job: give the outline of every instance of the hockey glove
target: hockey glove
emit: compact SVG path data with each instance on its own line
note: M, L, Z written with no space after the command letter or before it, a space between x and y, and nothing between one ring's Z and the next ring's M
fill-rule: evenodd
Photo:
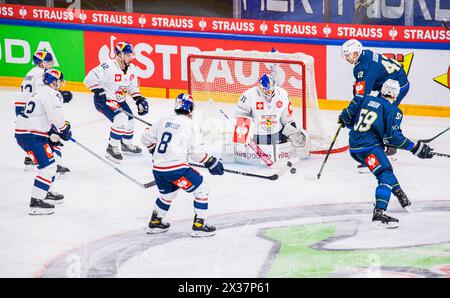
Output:
M63 140L67 141L72 137L71 126L69 122L70 121L65 121L64 129L60 130L59 135Z
M97 103L103 105L106 101L106 94L104 89L102 88L97 88L92 90L94 93L94 100L97 105Z
M62 142L61 143L61 138L59 134L55 133L53 133L49 135L49 141L48 139L49 144L53 147L58 146L64 146Z
M433 157L432 151L434 150L428 145L420 141L419 140L411 150L412 153L422 159L428 159Z
M304 147L306 144L307 138L304 132L300 129L296 128L296 124L294 122L290 122L285 125L281 133L285 136L288 137L294 147L299 148Z
M147 114L149 109L148 106L147 99L141 96L137 96L133 98L135 100L137 108L138 108L138 115L142 116L143 115Z
M68 103L72 100L73 96L73 94L69 91L61 91L60 89L60 92L63 98L63 103Z
M204 164L205 166L209 171L211 175L222 175L224 174L224 170L223 165L217 158L211 156Z
M153 155L156 148L156 144L154 143L148 146L147 147L149 151L150 154Z
M338 118L338 119L337 123L343 128L345 128L345 124L343 118L342 119L342 114L340 114Z

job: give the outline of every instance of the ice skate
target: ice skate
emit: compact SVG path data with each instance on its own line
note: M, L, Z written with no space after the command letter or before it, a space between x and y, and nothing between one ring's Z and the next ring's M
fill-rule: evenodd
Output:
M34 165L35 165L33 161L30 157L26 156L24 160L24 170L27 171L32 171L30 170L34 169Z
M130 155L141 155L142 153L142 149L136 145L129 143L131 144L126 144L122 142L121 143L121 150L123 154Z
M59 165L57 165L57 168L56 175L57 173L58 177L62 177L63 176L70 172L70 169L66 167Z
M113 146L110 144L109 143L106 151L107 153L105 157L110 160L114 162L120 164L123 159L123 157L118 147L117 146Z
M197 218L197 215L196 215L193 223L191 237L207 237L214 236L215 234L215 230L216 230L215 226L210 226L206 224L204 219L200 218Z
M32 215L48 215L53 214L55 209L54 205L47 203L42 200L31 198L30 205L30 209L29 214Z
M156 211L153 211L151 219L148 225L147 234L151 234L162 233L167 232L170 226L170 224L161 220L163 219L160 217L158 217L158 215Z
M49 191L47 194L47 195L44 200L45 200L45 202L53 205L62 204L64 201L64 197L63 195L56 192Z
M374 227L381 227L389 229L399 228L399 220L396 218L391 217L383 213L385 212L383 209L375 208L373 212L373 216L372 221Z
M409 213L410 211L411 202L403 191L401 188L397 189L393 192L394 194L397 198L401 206Z

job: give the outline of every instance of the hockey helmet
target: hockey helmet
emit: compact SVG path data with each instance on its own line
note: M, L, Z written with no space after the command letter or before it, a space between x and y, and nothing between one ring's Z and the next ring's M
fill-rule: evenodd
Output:
M382 86L381 91L381 95L382 93L383 97L388 97L388 99L393 99L395 100L398 96L400 92L400 85L398 81L397 80L387 79Z
M59 89L62 85L64 83L64 79L63 74L62 72L56 69L49 69L45 71L44 76L44 81L43 79L44 84L48 85L53 88L59 90Z
M174 111L184 111L189 113L193 111L194 107L194 104L192 96L190 94L180 93L175 100L175 101Z
M346 60L350 63L355 64L362 52L363 48L362 43L355 39L350 39L345 42L342 46L341 53L343 58ZM354 56L355 51L358 55L359 56L355 57Z
M40 63L44 63L44 68L48 69L52 67L53 65L53 57L51 53L45 50L37 50L33 55L33 62L35 65L39 65Z

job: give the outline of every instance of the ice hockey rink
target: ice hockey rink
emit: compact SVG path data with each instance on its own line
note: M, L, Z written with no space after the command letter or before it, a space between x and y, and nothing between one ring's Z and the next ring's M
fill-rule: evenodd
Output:
M55 214L48 216L29 216L28 208L34 171L25 172L23 164L24 154L14 140L14 88L1 88L0 115L1 132L0 137L1 190L0 211L0 277L327 277L450 277L450 159L437 157L423 161L405 151L401 151L393 165L400 184L412 202L412 213L402 211L395 197L391 198L389 212L400 220L400 228L392 230L371 228L371 220L376 180L371 174L357 174L356 165L347 152L330 156L320 181L311 181L304 177L317 174L324 157L314 156L297 164L297 174L285 173L276 182L226 173L222 176L212 176L204 169L198 169L206 177L210 190L208 222L217 226L217 235L210 238L194 239L189 237L193 215L192 196L180 192L167 217L172 229L166 234L149 235L144 232L157 194L156 187L145 189L139 187L73 143L67 142L63 148L64 163L72 172L55 183L55 190L65 195L65 204L57 205ZM94 109L90 93L74 93L74 100L64 106L65 117L72 123L74 138L103 157L109 133L109 122ZM450 125L449 118L405 116L402 129L405 135L414 139L430 138ZM143 183L153 180L151 158L147 152L142 156L126 157L120 168ZM150 113L143 118L152 123L172 111L173 100L153 99L150 103ZM336 131L338 111L321 111L322 122L331 136ZM436 152L450 153L450 133L446 133L431 143ZM137 121L134 141L138 143L145 126ZM340 136L345 140L348 130Z

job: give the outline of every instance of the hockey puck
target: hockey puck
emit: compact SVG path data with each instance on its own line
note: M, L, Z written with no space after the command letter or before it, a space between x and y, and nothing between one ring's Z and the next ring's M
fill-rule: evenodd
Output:
M297 170L295 169L297 168L291 168L290 171L292 174L295 174Z
M292 167L293 164L289 161L288 160L287 165L288 167Z

